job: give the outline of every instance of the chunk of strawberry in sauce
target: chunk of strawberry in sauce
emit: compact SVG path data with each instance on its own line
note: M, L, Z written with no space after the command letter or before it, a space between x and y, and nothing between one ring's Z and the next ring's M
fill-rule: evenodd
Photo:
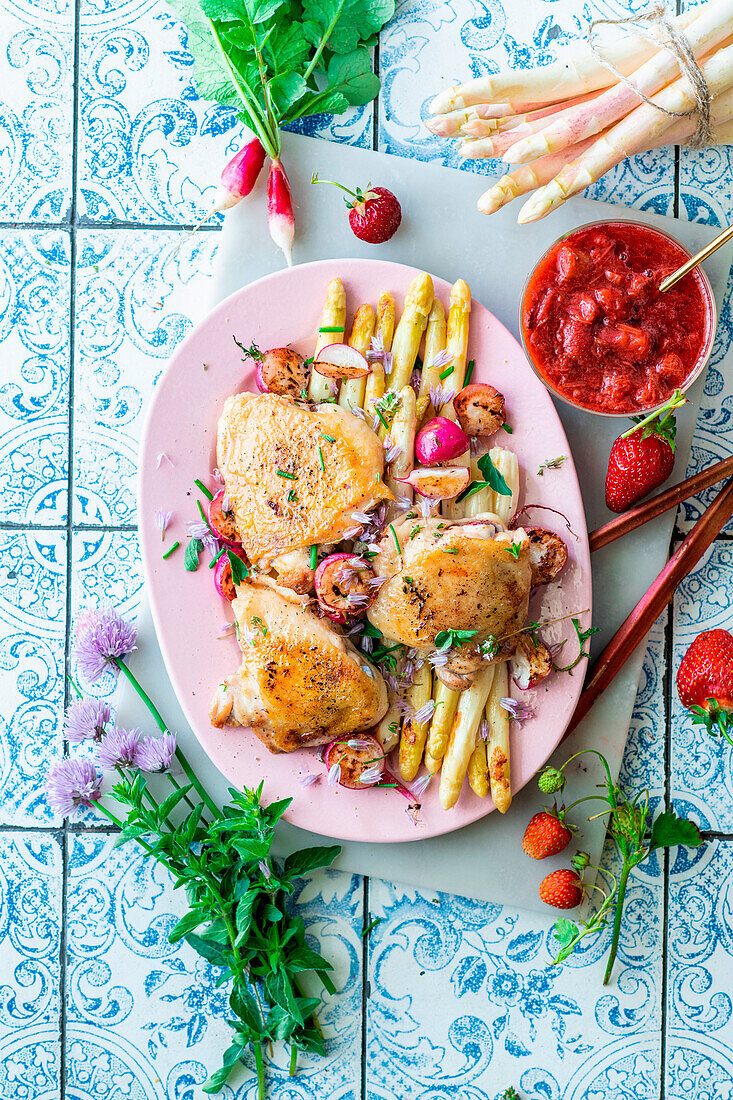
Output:
M650 354L652 347L652 338L649 332L636 326L623 323L619 323L615 325L609 324L599 329L596 339L599 344L613 349L616 354L632 361L642 361Z
M590 264L590 258L586 252L566 244L561 246L557 254L556 265L559 283L567 283L577 280L587 274Z
M592 341L592 330L589 325L569 318L562 326L562 348L566 355L573 359L578 360L584 359L590 352Z
M628 300L623 291L616 287L601 287L595 290L595 298L606 316L615 319L620 319L628 315Z
M594 299L592 295L584 293L573 294L568 303L568 313L574 319L587 324L591 324L595 319L599 312L597 303Z

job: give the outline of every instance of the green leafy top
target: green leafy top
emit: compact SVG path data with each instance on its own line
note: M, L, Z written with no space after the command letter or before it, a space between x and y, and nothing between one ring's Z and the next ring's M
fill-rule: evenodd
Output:
M477 464L484 480L471 482L472 483L455 498L459 502L485 489L490 489L500 495L511 496L511 490L500 471L495 466L489 454L485 453L477 460Z
M655 412L645 416L636 416L631 418L636 425L624 433L621 438L626 438L633 435L641 429L641 440L654 435L668 443L674 453L676 440L676 420L673 412L686 403L687 399L681 390L675 390L672 396L664 406Z
M377 95L380 83L372 68L370 50L378 33L394 12L394 0L170 0L171 6L188 27L188 47L195 61L195 82L200 96L237 109L243 121L257 134L271 157L279 156L280 149L279 127L314 113L342 113L347 107L367 103Z

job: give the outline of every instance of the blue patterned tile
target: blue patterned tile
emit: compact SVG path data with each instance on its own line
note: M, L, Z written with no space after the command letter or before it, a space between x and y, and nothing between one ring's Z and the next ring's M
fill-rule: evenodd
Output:
M729 1100L733 1093L733 1048L731 1025L733 1006L730 993L733 974L733 936L731 918L733 903L733 844L713 840L694 852L687 851L672 864L669 891L667 1030L667 1095Z
M89 1055L92 1051L97 1068L94 1095L112 1099L116 1075L127 1078L126 1095L141 1100L162 1100L179 1096L185 1081L190 1090L215 1069L228 1042L226 987L215 989L216 971L182 943L170 946L167 935L184 910L184 899L172 889L170 877L132 845L114 849L112 840L99 835L69 837L67 1011L69 1051L67 1085L73 1092L89 1088ZM291 1082L286 1075L290 1053L278 1046L266 1063L271 1097L351 1100L357 1096L360 1065L361 940L361 884L359 878L328 871L305 884L297 897L308 934L315 937L334 964L338 996L326 999L318 1014L329 1044L325 1060L301 1055L299 1075ZM253 1098L253 1057L225 1095Z
M68 218L71 199L74 5L67 0L41 0L41 4L31 4L24 0L12 0L0 13L0 205L0 221L59 222Z
M50 824L53 820L42 790L49 763L60 752L63 697L66 554L66 541L63 532L0 533L0 764L0 787L3 792L1 819L5 824L20 825Z
M29 833L0 833L0 1096L21 1100L52 1100L59 1096L59 1009L62 869L60 846L55 838Z
M662 799L664 790L666 736L665 676L665 630L668 616L665 612L652 627L642 667L636 700L624 753L619 780L623 788L629 795L648 788L653 799Z
M698 726L694 726L688 713L680 703L674 683L674 677L684 654L696 635L704 630L733 627L733 612L730 606L730 579L733 566L733 543L717 541L703 558L700 564L679 586L674 601L674 639L671 670L673 678L672 698L671 792L679 813L688 813L706 829L729 831L733 828L733 754L729 745L721 739L712 738Z
M130 221L147 223L196 224L210 213L220 170L247 137L233 110L200 99L193 83L193 60L187 48L187 30L161 0L138 3L133 0L83 0L81 41L79 210L82 217L95 222ZM335 119L327 115L305 120L297 129L307 134L371 146L371 108L364 108Z
M0 479L4 488L0 501L0 519L35 526L57 525L65 522L67 505L70 260L68 234L50 230L42 232L6 231L0 244L0 356L5 365L0 383Z
M206 311L208 284L218 234L205 232L182 240L180 232L90 231L79 232L77 258L74 467L74 520L83 524L127 525L135 521L137 450L146 406L154 385L179 342Z

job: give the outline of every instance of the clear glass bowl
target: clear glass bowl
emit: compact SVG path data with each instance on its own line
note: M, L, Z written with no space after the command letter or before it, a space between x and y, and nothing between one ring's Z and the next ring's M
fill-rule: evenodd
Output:
M641 226L647 231L675 245L687 260L691 255L682 244L669 234L643 222L615 218L586 223L571 230L559 237L541 256L529 274L522 293L519 309L519 329L525 353L532 369L548 390L564 403L595 415L609 417L627 417L638 414L648 414L662 407L668 399L658 404L619 412L594 409L575 401L555 387L536 363L524 330L523 321L524 304L530 283L537 269L556 246L573 235L584 230L604 226ZM707 334L697 362L681 387L684 391L691 386L706 367L712 351L717 325L717 308L711 285L702 267L698 266L697 271L707 300Z

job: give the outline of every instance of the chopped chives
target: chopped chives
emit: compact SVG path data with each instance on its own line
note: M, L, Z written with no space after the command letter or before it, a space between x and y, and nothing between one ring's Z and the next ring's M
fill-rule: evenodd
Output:
M513 434L513 430L509 425L508 423L504 423L502 426L503 430L504 430L509 434Z
M211 530L208 518L207 518L200 500L197 500L197 505L202 519L207 526Z
M218 561L226 551L226 548L222 547L216 555L209 564L209 569L213 569Z
M318 329L319 333L337 333L344 332L344 326L323 326Z
M162 556L164 560L168 558L180 545L180 541L176 541Z
M389 526L396 546L397 551L401 556L401 549L399 541L393 524L390 524Z
M311 357L304 360L304 366L308 366L313 364L315 357Z
M311 546L310 567L311 569L315 569L317 565L317 556L318 552L316 543Z
M439 376L440 380L444 380L454 373L454 366L451 365L441 372Z
M278 469L276 472L278 476L284 479L291 480L297 480L297 475Z
M458 548L443 548L443 552L449 554L457 554L458 552Z
M297 499L297 494L293 488L288 493L287 498L288 502L296 502L298 498Z
M323 433L321 433L320 438L322 438L326 440L331 443L335 443L336 442L336 438L330 435Z
M195 479L194 483L199 489L207 498L209 501L213 500L213 495L205 485L199 479Z
M464 381L464 386L469 383L473 373L475 366L475 360L473 359L469 361Z
M319 458L322 471L325 472L326 470L325 463L323 455L322 449L319 445L318 450Z
M389 431L389 425L385 419L380 409L376 406L376 412L384 427Z

